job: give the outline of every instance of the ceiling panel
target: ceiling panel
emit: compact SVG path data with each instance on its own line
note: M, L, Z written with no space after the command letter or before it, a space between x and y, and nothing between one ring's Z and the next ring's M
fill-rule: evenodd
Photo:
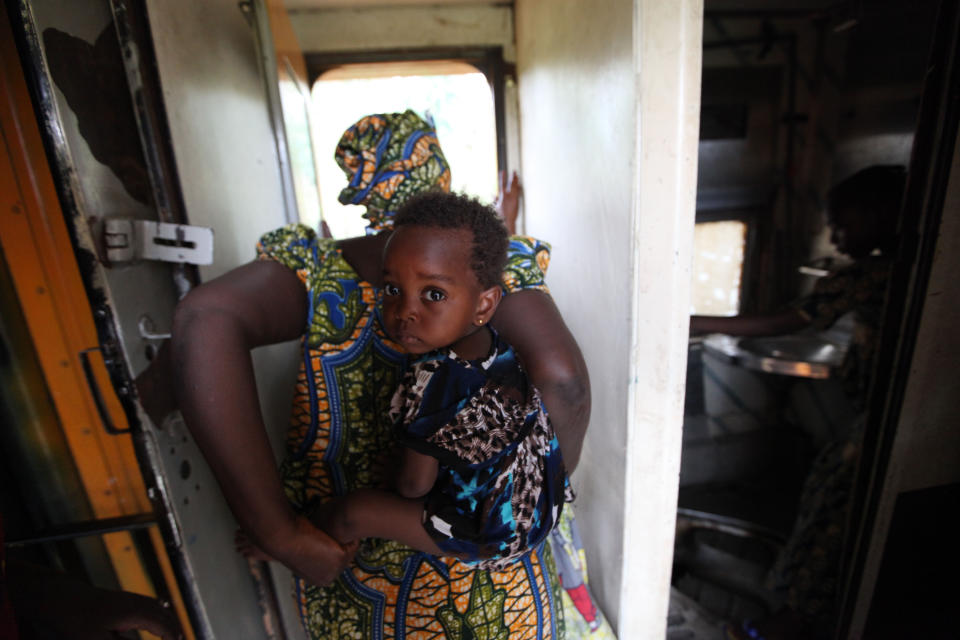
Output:
M392 7L401 6L447 5L465 5L469 4L492 5L512 4L512 2L505 2L501 0L480 1L476 0L285 0L284 5L288 11L308 11L312 9L343 8L364 8L390 6Z

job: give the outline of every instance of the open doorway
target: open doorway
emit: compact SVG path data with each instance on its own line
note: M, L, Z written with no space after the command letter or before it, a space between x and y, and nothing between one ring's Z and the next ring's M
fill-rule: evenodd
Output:
M759 622L752 631L769 638L830 637L839 619L844 580L849 577L850 536L848 525L863 432L876 428L868 393L875 374L885 307L905 304L890 297L893 244L885 250L872 246L862 257L844 250L842 238L832 237L827 211L839 209L837 191L831 189L869 167L882 166L902 187L891 196L890 210L900 211L906 168L910 167L938 3L780 3L776 8L755 8L746 2L706 2L697 226L719 217L746 224L738 309L710 310L704 316L739 315L759 323L795 313L805 322L747 329L745 324L692 320L673 592L715 628L724 622L751 638L743 620L768 620L788 609L816 628L789 634ZM864 295L869 305L854 301L827 321L817 321L823 298L816 298L843 270L878 264L886 253L886 274ZM810 493L820 491L820 503L833 500L833 514L811 514ZM867 324L872 336L870 355L859 361L855 380L849 375L852 358L863 354ZM836 446L835 467L814 479L827 451ZM812 601L820 610L797 611ZM843 286L853 301L853 281ZM803 629L796 618L786 628ZM844 459L845 443L855 452Z

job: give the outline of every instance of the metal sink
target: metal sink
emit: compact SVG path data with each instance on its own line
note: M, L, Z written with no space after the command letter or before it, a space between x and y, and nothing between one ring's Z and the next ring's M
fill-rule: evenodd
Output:
M714 333L703 340L704 347L708 352L733 364L756 370L783 375L821 379L829 378L833 369L838 368L843 361L846 351L845 346L813 334L794 334L757 338L741 338Z

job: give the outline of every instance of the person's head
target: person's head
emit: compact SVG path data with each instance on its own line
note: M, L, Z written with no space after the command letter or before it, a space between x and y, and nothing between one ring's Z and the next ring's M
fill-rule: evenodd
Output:
M827 219L831 229L831 241L839 251L856 259L867 256L876 249L886 252L892 249L896 239L897 223L906 180L905 167L877 165L859 171L833 187L828 196Z
M508 235L503 223L492 209L466 196L441 192L430 192L413 198L403 206L394 218L394 230L384 251L383 294L383 320L387 332L409 352L418 354L449 346L470 335L488 322L494 313L501 297L500 281L506 258Z
M363 216L369 221L368 233L375 233L392 227L393 216L411 196L431 190L450 191L450 169L440 147L434 127L410 109L403 113L375 114L364 117L345 131L336 147L335 160L347 175L348 184L337 197L341 203L362 205L367 208Z

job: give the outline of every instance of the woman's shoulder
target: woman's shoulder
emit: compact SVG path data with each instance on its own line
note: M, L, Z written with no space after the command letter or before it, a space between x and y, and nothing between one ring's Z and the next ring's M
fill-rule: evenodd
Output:
M256 250L258 259L276 261L299 273L316 276L331 270L343 271L342 276L353 277L352 269L342 258L335 239L318 237L316 231L306 225L294 223L265 233L258 242Z
M509 239L507 258L507 262L503 272L502 285L506 294L523 290L537 290L549 293L545 280L545 275L549 265L551 248L549 244L534 237L513 235Z

